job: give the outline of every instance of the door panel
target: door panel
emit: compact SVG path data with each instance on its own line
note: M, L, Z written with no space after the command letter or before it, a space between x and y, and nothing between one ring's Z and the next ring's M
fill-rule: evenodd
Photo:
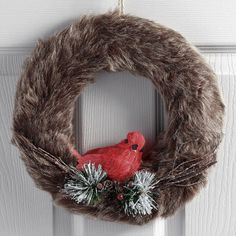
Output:
M236 125L235 121L236 115L236 53L221 54L219 53L211 53L206 55L206 57L218 75L220 87L222 91L226 108L226 113L224 129L224 138L221 144L218 154L218 162L215 168L212 169L209 178L209 184L192 202L186 205L186 213L185 218L186 236L211 236L209 235L220 236L225 235L230 236L236 235L236 215L235 211L236 207L236 186L234 182L236 178L235 170L236 166L235 160L236 154L235 142L236 136Z
M79 147L82 153L88 150L96 147L110 145L116 143L125 138L128 132L134 130L140 130L145 136L148 145L153 144L157 131L156 109L157 97L156 90L150 81L144 78L134 76L126 72L118 73L105 73L103 72L98 74L96 83L87 87L79 99L78 120L79 125L77 130ZM130 236L157 235L157 231L163 233L158 235L163 235L164 231L164 222L154 221L147 225L141 227L137 226L130 226L118 223L111 223L90 219L83 219L83 236L100 235L108 236L115 235ZM81 216L78 220L81 224ZM74 236L80 235L74 232ZM158 223L159 227L155 227Z
M0 50L0 62L1 70L0 74L1 118L0 129L1 142L0 187L1 191L0 234L4 236L51 235L59 236L66 235L76 236L81 234L93 236L100 232L100 234L111 234L124 235L143 234L172 236L193 235L222 235L222 232L227 232L223 235L231 236L235 234L235 205L233 200L236 196L236 192L233 184L234 174L234 160L235 154L233 142L235 130L234 123L235 107L234 95L235 66L236 58L235 53L206 53L205 56L219 77L220 87L223 92L224 98L227 107L226 111L225 136L218 155L219 162L216 168L212 169L208 187L201 192L193 201L187 204L186 208L178 211L176 215L165 221L160 220L154 221L144 227L126 226L116 223L108 223L85 218L81 216L75 216L58 207L53 207L49 195L35 188L22 163L18 157L19 153L10 143L11 133L10 129L14 95L16 82L20 75L21 67L28 51L15 50ZM116 142L122 138L128 130L141 129L151 143L154 139L156 134L163 129L166 118L160 98L150 82L143 78L136 78L128 73L100 73L96 84L92 84L86 88L77 105L77 126L76 133L81 151L85 151L96 146L107 145ZM125 228L124 232L121 228Z
M22 162L19 157L19 152L11 143L11 130L13 106L16 82L19 76L19 70L26 55L18 55L0 54L0 118L0 199L0 236L40 236L42 235L53 236L53 217L52 206L50 196L46 193L36 189L31 179L28 175Z

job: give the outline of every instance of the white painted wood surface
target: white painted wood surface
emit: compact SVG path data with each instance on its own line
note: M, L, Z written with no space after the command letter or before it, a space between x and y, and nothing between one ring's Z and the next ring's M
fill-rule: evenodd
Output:
M35 187L31 179L26 172L22 162L19 158L19 154L15 147L11 145L11 126L15 85L19 75L19 69L22 64L23 55L16 56L0 55L0 136L0 236L53 236L53 216L51 200L48 194L37 189Z
M79 128L77 132L79 135L79 142L82 153L92 148L114 144L125 138L127 133L132 130L139 130L145 135L147 143L152 144L157 133L156 110L156 92L154 87L151 82L144 78L137 77L125 72L123 73L100 73L96 83L87 87L82 95L79 99ZM152 236L157 235L164 236L164 222L161 220L152 222L142 227L136 226L130 226L118 223L110 223L89 219L84 219L84 230L83 234L87 236L97 235L112 236L139 236L148 235ZM82 222L79 216L78 225ZM78 235L75 231L74 236Z
M220 45L227 44L225 45L236 44L236 21L235 17L236 9L236 0L229 0L225 1L221 0L176 0L172 1L154 0L125 0L125 11L143 17L148 18L174 29L182 34L195 45Z
M235 161L236 153L235 143L236 135L236 125L235 121L236 113L236 54L215 54L213 53L205 55L209 62L215 70L219 78L219 82L223 95L226 108L225 126L224 129L225 136L218 153L218 164L211 172L208 186L190 203L186 205L185 212L186 212L185 219L185 236L212 236L210 235L219 236L236 236L236 187L235 183L236 175L236 165Z
M236 44L236 22L235 18L236 6L236 0L230 0L225 1L221 0L177 0L173 1L153 0L124 0L125 6L125 12L134 14L138 16L145 17L156 21L173 28L179 31L195 44ZM0 47L28 47L33 46L38 38L42 38L55 31L60 29L71 21L76 19L82 15L88 13L102 13L114 9L117 5L117 0L66 0L26 0L22 1L16 0L0 0Z

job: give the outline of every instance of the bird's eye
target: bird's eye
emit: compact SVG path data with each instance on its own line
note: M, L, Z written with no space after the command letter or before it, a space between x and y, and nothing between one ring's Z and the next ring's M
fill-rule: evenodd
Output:
M125 138L124 143L128 143L128 139L126 139Z
M137 150L138 146L137 144L134 144L131 146L132 150Z

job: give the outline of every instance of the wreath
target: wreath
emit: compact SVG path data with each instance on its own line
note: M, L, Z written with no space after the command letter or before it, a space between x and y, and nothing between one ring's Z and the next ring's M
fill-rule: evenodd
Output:
M128 222L134 224L143 224L156 217L166 217L174 213L182 204L191 199L206 182L208 168L216 163L216 152L222 138L222 128L224 108L218 88L215 74L196 50L177 32L148 20L128 15L120 15L116 11L100 15L83 17L60 32L43 41L39 41L31 56L26 60L22 74L17 86L13 119L13 142L19 149L23 160L30 174L38 187L50 193L55 203L60 205L75 213L83 213L107 220ZM74 147L73 121L74 103L86 85L94 81L95 74L101 70L112 71L127 71L150 79L157 88L163 97L168 115L168 124L166 130L157 137L157 142L152 149L142 152L145 141L143 135L138 131L129 132L127 136L117 144L109 147L93 149L82 155Z

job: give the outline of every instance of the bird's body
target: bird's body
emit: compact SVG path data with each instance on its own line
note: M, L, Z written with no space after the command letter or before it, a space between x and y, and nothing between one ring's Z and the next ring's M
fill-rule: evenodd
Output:
M72 150L73 154L77 157L78 162L77 169L82 170L84 165L84 164L93 163L95 164L95 166L101 165L103 169L107 174L110 179L117 181L123 181L128 179L134 175L134 174L140 167L142 159L142 149L145 143L145 139L141 133L137 131L133 132L129 132L126 139L115 145L93 149L87 152L83 155L81 155L74 149Z

